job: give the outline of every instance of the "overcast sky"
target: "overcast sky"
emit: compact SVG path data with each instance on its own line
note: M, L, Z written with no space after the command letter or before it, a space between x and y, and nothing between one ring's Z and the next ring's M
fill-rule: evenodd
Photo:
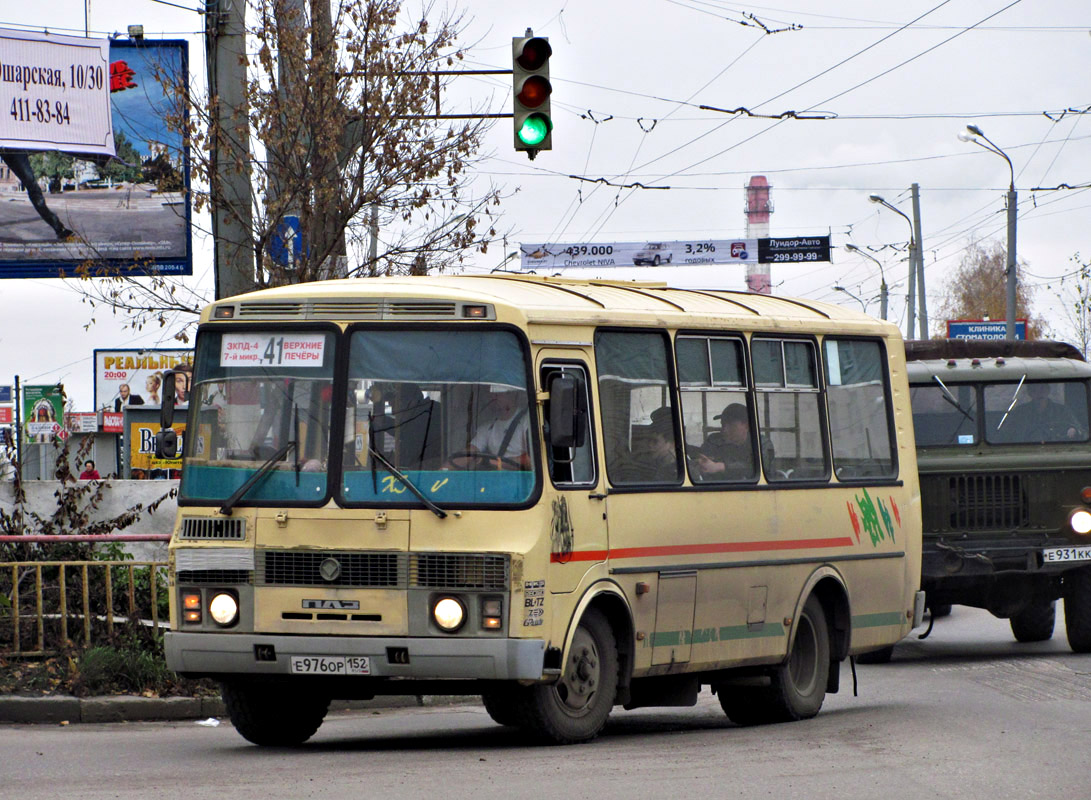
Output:
M943 325L938 312L948 279L970 241L1005 241L1008 167L1001 157L955 138L968 122L977 125L1012 158L1019 197L1018 254L1028 264L1020 279L1035 287L1035 310L1047 317L1057 338L1071 338L1062 300L1076 252L1091 260L1091 189L1055 189L1091 184L1091 118L1091 25L1091 4L1084 0L917 0L881 4L870 0L772 0L772 5L692 0L525 2L475 0L465 4L469 68L510 68L511 38L528 28L550 38L555 148L531 162L512 150L511 121L499 119L485 143L490 156L477 180L482 191L491 182L507 195L496 227L512 237L475 259L475 269L488 271L521 243L610 242L741 237L745 230L743 186L752 175L765 175L772 186L771 236L832 235L833 263L772 267L774 293L862 306L833 286L845 286L878 315L878 271L873 262L843 249L846 242L868 249L883 263L891 293L890 316L904 328L908 226L903 218L866 200L875 192L911 216L909 186L920 184L928 307L934 331ZM91 409L93 348L176 346L157 329L132 336L102 313L88 332L91 311L59 280L8 280L0 283L0 383L17 373L25 383L63 381L80 409ZM106 34L143 22L147 36L189 37L191 70L203 70L200 15L149 0L120 3L91 0L91 33ZM43 26L83 34L84 5L76 0L43 0L32 4L4 4L0 27ZM497 113L510 111L510 78L461 77L447 99L449 113L484 108ZM722 266L694 271L642 270L639 277L680 284L744 288L744 267ZM197 242L194 287L211 288L210 247ZM700 110L700 106L749 109L755 117ZM787 110L824 119L776 119ZM616 188L637 183L670 189ZM576 180L605 178L611 185Z

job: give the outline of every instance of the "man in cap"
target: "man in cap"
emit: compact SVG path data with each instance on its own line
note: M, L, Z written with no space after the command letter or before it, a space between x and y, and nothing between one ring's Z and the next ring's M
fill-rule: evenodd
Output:
M713 418L720 421L720 430L709 436L695 461L700 481L718 481L745 480L754 476L754 457L750 431L749 414L744 404L732 402Z

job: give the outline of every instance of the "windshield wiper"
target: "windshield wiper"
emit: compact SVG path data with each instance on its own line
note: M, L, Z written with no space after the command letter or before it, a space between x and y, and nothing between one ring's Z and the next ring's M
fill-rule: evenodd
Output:
M431 511L440 519L446 518L449 514L438 506L421 491L408 477L403 474L376 449L369 443L367 449L371 456L405 486Z
M1021 378L1014 393L1011 402L1005 411L997 426L997 431L1001 428L1015 404L1022 386L1026 378L1025 373Z
M297 447L296 441L289 441L260 466L251 477L240 486L224 503L219 510L219 514L230 515L232 508L245 496L248 491L270 472L274 464L286 456L289 450ZM296 463L298 468L298 449L297 451Z
M938 376L934 375L931 377L940 387L943 393L944 399L952 405L971 422L975 422L973 416L962 407L958 401Z

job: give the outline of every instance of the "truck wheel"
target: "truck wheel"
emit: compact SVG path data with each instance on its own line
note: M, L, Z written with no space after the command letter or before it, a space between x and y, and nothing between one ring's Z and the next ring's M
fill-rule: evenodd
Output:
M856 657L856 662L860 664L886 664L891 661L894 647L892 645L864 653Z
M948 616L952 613L952 604L948 603L943 604L939 604L931 606L930 607L931 614L933 619L936 619Z
M1086 567L1065 575L1064 579L1065 593L1064 601L1066 632L1070 647L1075 653L1091 653L1091 569Z
M1010 618L1010 625L1014 636L1017 641L1024 643L1046 641L1052 638L1054 632L1056 611L1054 602L1034 601L1022 611Z
M295 746L303 743L318 730L328 710L330 698L305 690L268 683L223 682L222 696L233 725L245 739L259 746Z
M717 694L724 712L735 724L748 725L793 721L814 717L820 709L824 700L830 665L830 644L827 621L821 603L812 595L805 604L796 629L796 634L786 661L773 672L768 686L718 686Z
M594 608L584 614L575 633L561 679L554 684L525 687L517 704L521 713L520 726L547 741L556 744L571 744L590 741L601 731L614 704L618 682L618 658L615 637L607 619Z

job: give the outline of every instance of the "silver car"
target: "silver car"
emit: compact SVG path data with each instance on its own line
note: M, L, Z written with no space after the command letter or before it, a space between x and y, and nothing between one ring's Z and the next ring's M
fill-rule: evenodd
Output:
M664 243L647 243L645 247L638 251L633 256L633 261L634 265L647 265L658 266L662 263L671 263L673 257L673 253Z

